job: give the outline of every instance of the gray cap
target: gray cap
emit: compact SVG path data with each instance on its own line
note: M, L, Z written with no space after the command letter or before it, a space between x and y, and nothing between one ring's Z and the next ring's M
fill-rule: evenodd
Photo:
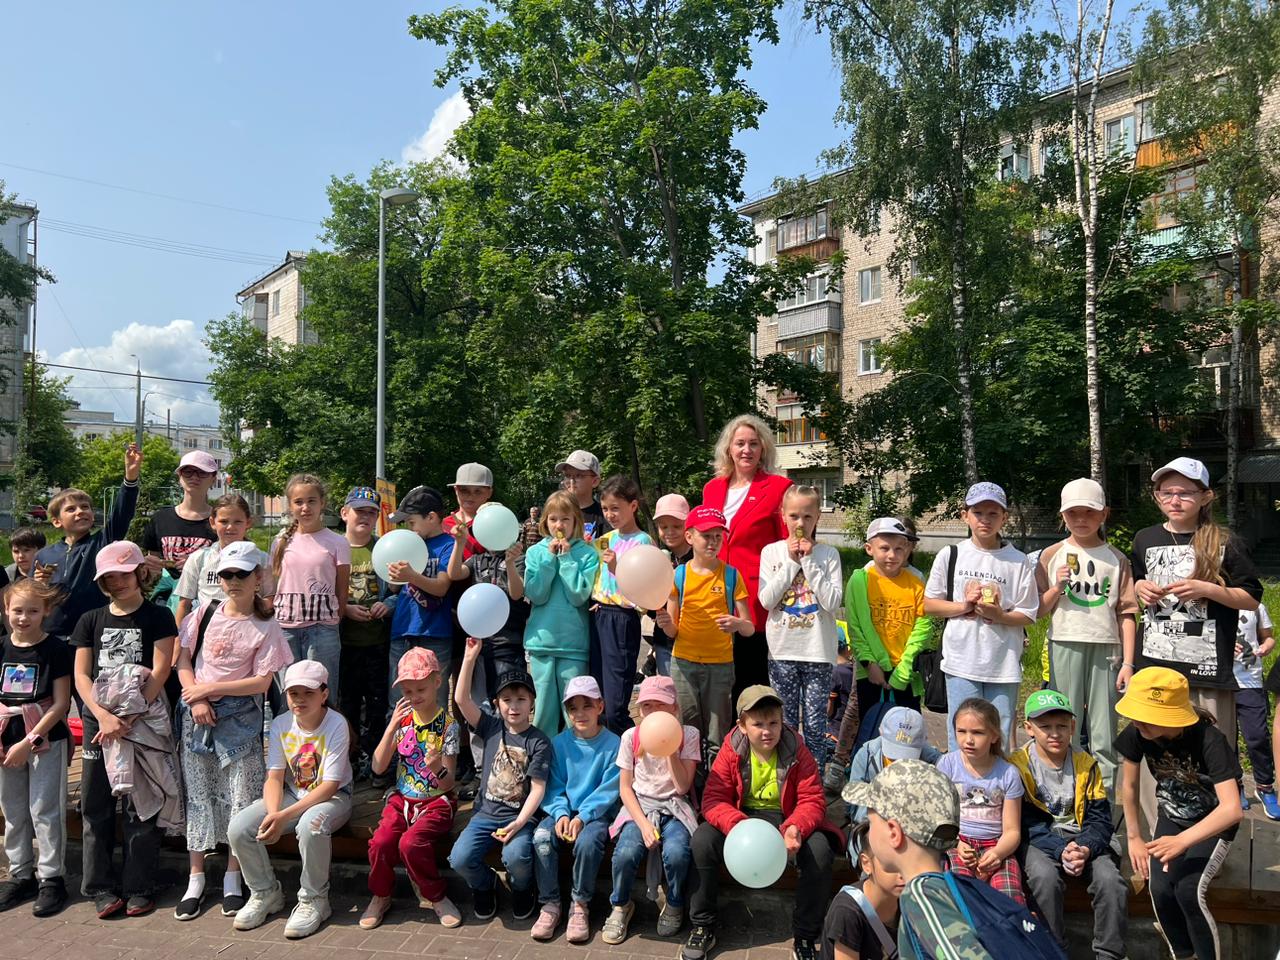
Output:
M493 475L491 470L483 464L472 462L458 466L454 482L447 485L451 487L464 486L487 487L493 488Z
M994 502L1004 509L1008 510L1008 503L1006 494L1003 488L994 482L982 481L972 485L967 491L965 499L965 506L971 507L983 502L990 501Z
M843 788L842 797L847 803L866 807L884 819L897 822L910 839L925 846L944 852L953 847L959 834L959 800L955 785L947 776L933 766L921 760L904 759L896 761L878 773L870 783L850 782Z
M580 470L600 475L600 461L594 454L584 450L574 450L566 459L556 464L555 471L560 473L567 466Z

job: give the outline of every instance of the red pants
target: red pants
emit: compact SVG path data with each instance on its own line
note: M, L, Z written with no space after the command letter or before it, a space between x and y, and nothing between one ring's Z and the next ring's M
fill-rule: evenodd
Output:
M1022 871L1019 863L1014 855L1010 855L1001 864L986 882L995 889L1009 896L1019 904L1025 906L1026 901L1023 889ZM997 845L999 838L985 839L972 839L961 835L960 839L976 850L979 856ZM949 854L951 872L977 879L977 873L964 865L959 858L955 848Z
M446 883L439 877L434 848L436 842L449 834L456 809L451 798L446 796L425 800L411 800L394 791L389 797L378 826L369 844L369 861L371 868L368 880L369 891L376 896L390 897L393 891L395 865L402 863L422 899L435 902L446 897Z

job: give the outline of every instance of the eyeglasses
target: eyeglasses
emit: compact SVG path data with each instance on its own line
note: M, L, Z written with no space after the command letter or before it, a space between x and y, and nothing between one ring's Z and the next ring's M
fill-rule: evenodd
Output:
M191 479L198 479L214 475L211 473L207 473L194 467L186 467L178 470L179 476Z
M1200 496L1199 492L1182 491L1178 490L1172 491L1158 490L1154 492L1155 500L1161 503L1168 503L1173 501L1188 502L1193 502Z
M218 571L217 576L221 579L245 580L256 572L256 568L252 570L229 569Z

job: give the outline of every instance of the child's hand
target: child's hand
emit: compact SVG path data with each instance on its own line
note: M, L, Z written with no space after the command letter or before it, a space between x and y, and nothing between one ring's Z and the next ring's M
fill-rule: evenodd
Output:
M1127 845L1130 859L1134 874L1141 877L1145 882L1150 880L1150 855L1148 846L1138 835L1129 835Z
M57 565L53 564L46 565L36 562L34 566L33 578L39 582L46 585L50 584Z
M660 841L660 834L658 828L653 823L646 819L639 824L643 841L647 849L651 850L655 848Z
M1072 574L1068 566L1064 565L1057 570L1055 581L1055 585L1060 592L1066 593L1068 588L1067 586L1070 581Z
M210 704L206 701L200 701L191 705L191 710L193 721L198 725L212 726L216 725L216 715Z
M481 640L473 637L467 637L464 653L464 661L474 662L479 656L483 645Z
M138 480L143 460L143 455L141 450L136 443L130 443L126 449L124 478L131 482Z
M972 869L976 867L977 861L977 855L975 850L962 840L957 843L956 853L962 864Z
M517 819L508 824L493 831L492 836L504 845L511 841L520 831L524 825Z
M516 561L524 552L519 542L518 542L507 549L504 554L506 562L510 566L514 565Z
M3 760L3 766L11 769L21 767L25 765L30 755L32 747L29 741L23 739L8 748Z
M783 833L784 844L788 854L796 854L800 849L802 842L800 831L793 823Z
M123 737L131 730L131 723L112 714L107 714L99 720L99 733L94 737L94 742L101 745Z
M1262 658L1270 654L1276 643L1275 635L1271 635L1263 640L1258 647L1257 652L1257 657Z
M368 622L371 618L371 614L370 610L360 605L348 603L345 608L345 614L347 619L358 622Z
M872 684L887 689L889 688L888 680L882 668L878 662L873 660L868 662L867 667L868 678Z
M372 619L381 619L386 617L390 614L390 610L385 603L380 601L373 604L369 609L369 614Z
M1182 838L1182 834L1173 834L1156 838L1146 845L1147 853L1161 862L1166 868L1171 861L1183 855L1189 846Z
M162 575L164 567L164 561L162 557L154 554L147 554L144 558L145 567L150 575L155 578L159 578Z
M966 582L964 590L964 599L966 603L972 606L978 603L981 599L981 583L975 580L970 580Z
M1130 665L1123 663L1117 675L1116 688L1119 693L1124 693L1134 672L1134 668Z
M1202 580L1184 579L1175 582L1168 587L1166 593L1174 596L1180 601L1205 599L1214 585Z
M617 553L611 549L607 548L601 551L600 558L600 562L606 566L611 573L615 573L616 569Z
M980 878L986 880L998 870L1003 861L993 850L986 850L978 859L976 866L976 872Z
M195 683L182 689L181 698L183 702L189 705L208 699L209 694L209 684Z
M455 526L453 530L453 536L455 541L455 545L462 545L466 543L469 533L469 529L463 516L460 512L454 515L455 522Z
M674 633L675 625L673 620L665 607L653 612L655 624L665 633L669 636Z
M387 728L389 732L398 729L404 720L412 712L412 706L407 698L402 697L397 702Z
M412 567L405 561L396 561L388 564L388 572L392 581L396 583L407 583L409 575L413 572Z
M1166 593L1166 589L1149 580L1140 580L1135 583L1135 591L1139 599L1145 607L1151 607L1156 605Z
M570 549L570 543L568 539L554 539L554 537L548 545L548 550L552 556L556 556L568 553Z
M266 845L274 844L280 837L284 820L280 812L266 814L261 823L256 836L258 841Z

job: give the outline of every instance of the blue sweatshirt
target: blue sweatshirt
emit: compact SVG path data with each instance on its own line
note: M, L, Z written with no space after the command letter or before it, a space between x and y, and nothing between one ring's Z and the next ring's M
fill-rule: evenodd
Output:
M554 824L561 816L578 817L586 824L596 820L613 820L620 802L619 784L621 771L617 765L620 743L620 736L603 727L593 739L581 739L570 729L564 730L554 738L552 764L542 808Z
M589 652L589 625L587 609L599 565L599 553L588 543L580 539L573 540L568 555L552 555L549 536L530 549L526 557L525 578L525 596L532 605L525 631L524 640L526 652L550 656L576 657L586 660Z

